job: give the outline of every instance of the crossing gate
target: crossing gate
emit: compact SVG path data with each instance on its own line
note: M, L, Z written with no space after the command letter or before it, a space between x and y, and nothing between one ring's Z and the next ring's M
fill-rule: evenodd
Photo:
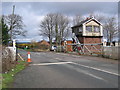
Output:
M92 55L96 54L97 55L101 55L102 54L102 50L103 46L102 43L91 43L85 44L80 42L74 33L73 32L73 37L72 38L74 42L71 44L65 44L68 45L72 45L73 47L73 51L77 51L79 54L84 55L82 54Z

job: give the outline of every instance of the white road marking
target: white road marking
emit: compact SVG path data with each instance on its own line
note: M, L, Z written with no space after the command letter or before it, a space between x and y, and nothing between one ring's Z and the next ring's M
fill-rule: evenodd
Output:
M80 57L82 56L73 55L72 56L76 57Z
M59 53L55 53L58 54L64 55L68 55L70 54Z
M67 64L67 68L68 67L76 71L84 74L92 77L106 82L108 81L103 78L90 73L89 71L83 70L80 68L79 67L75 68L73 68L75 67L70 65L68 66Z
M47 53L44 53L42 51L42 53L37 52L32 54L39 55L43 55Z
M114 75L119 76L120 76L119 74L108 71L97 68L84 65L76 63L73 62L72 64L78 65L88 68L93 69L99 71L100 71Z
M97 76L90 73L84 73L90 76L100 80L103 80L106 81L102 78Z
M92 77L102 80L105 80L102 78L97 76L85 71L86 70L78 70L80 71L76 70L79 72L81 72Z
M54 58L60 60L62 59L59 58Z
M68 64L73 62L58 62L56 63L45 63L33 64L29 64L32 65L41 65L39 66L46 65L51 65L64 64Z
M61 53L57 53L55 54L59 54Z

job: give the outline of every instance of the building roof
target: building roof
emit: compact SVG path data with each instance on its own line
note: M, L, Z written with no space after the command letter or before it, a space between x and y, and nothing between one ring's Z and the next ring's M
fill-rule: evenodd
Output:
M93 20L100 24L101 25L102 25L99 21L92 17L93 18L88 18L82 21L76 25L70 28L78 27L92 20Z
M47 45L49 46L50 45L47 41L43 40L37 43Z

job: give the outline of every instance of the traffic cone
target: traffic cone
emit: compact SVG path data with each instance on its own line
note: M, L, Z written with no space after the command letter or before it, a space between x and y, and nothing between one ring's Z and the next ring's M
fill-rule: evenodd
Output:
M30 56L30 52L28 52L28 58L27 62L32 62Z

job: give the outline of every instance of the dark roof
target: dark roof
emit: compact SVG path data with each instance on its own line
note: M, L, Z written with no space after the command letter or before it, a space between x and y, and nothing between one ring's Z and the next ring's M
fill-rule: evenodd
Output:
M70 28L78 27L82 25L84 23L90 20L90 19L93 20L97 21L93 18L87 18L87 19L82 21L76 25ZM98 23L99 23L99 22L98 21Z

